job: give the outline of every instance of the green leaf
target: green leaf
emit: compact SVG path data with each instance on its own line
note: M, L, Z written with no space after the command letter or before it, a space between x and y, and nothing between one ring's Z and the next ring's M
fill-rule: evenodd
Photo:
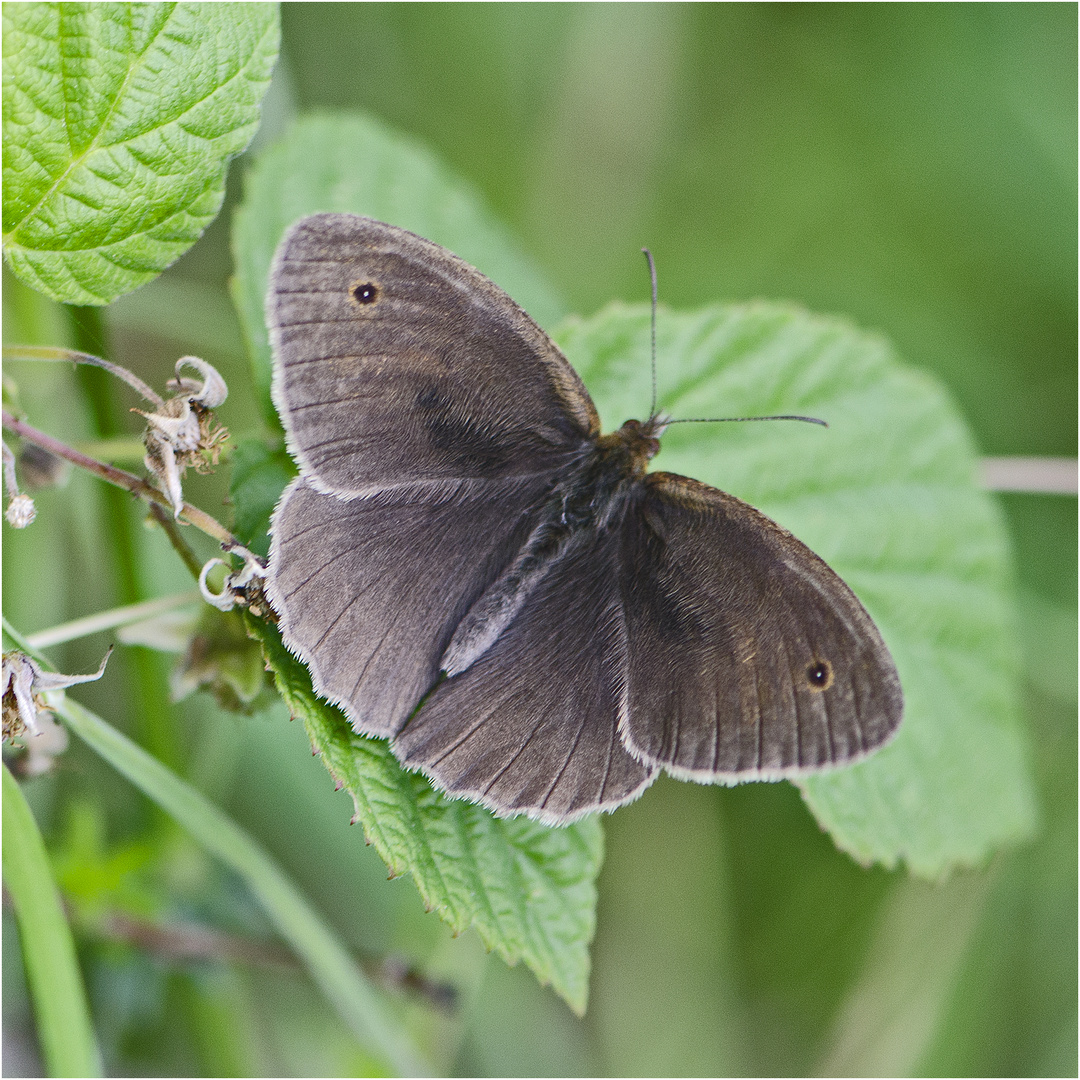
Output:
M221 207L228 160L245 148L258 126L259 108L278 51L278 8L271 4L25 4L4 4L3 127L3 222L5 254L16 275L56 301L102 305L152 279L194 243Z
M34 1003L37 1026L46 1065L51 1076L102 1076L101 1065L71 932L63 912L50 869L42 837L20 787L5 764L3 768L3 881L12 899L19 930L22 955Z
M346 949L266 851L203 795L105 721L69 698L54 694L50 705L79 737L187 830L201 846L218 858L244 881L282 937L293 949L330 1004L359 1039L379 1052L402 1076L425 1075L425 1063L419 1058L408 1034L368 982Z
M488 948L496 951L511 965L522 959L543 983L549 983L579 1014L584 1012L588 994L589 946L595 929L596 879L602 860L602 831L595 817L564 828L548 828L523 817L500 820L478 805L452 800L434 790L421 775L403 771L385 742L356 735L341 712L314 695L307 669L285 649L275 628L249 618L250 631L261 641L280 690L293 714L302 718L314 748L338 783L349 790L365 834L395 875L410 872L429 910L435 910L457 933L473 925Z
M233 282L233 295L252 355L255 381L268 423L279 425L270 397L272 366L263 308L272 256L287 227L299 218L320 211L349 212L370 216L408 229L445 246L486 273L526 307L539 324L549 326L565 314L565 307L500 227L471 186L450 172L428 149L364 115L313 115L296 121L281 141L261 154L245 178L245 197L235 216L232 239L236 276Z
M297 471L281 442L275 447L260 439L246 439L239 443L230 460L231 468L230 491L234 507L234 533L253 551L266 556L269 549L268 529L270 516L286 485Z
M658 374L664 412L680 418L801 413L825 418L830 429L797 423L680 425L666 432L658 468L696 477L743 498L792 531L831 564L858 594L877 623L896 660L905 695L905 720L892 743L860 764L807 777L798 783L810 809L839 846L863 862L904 863L921 875L938 876L954 865L981 863L998 845L1030 835L1036 818L1027 746L1017 713L1017 675L1020 653L1012 626L1009 550L998 506L975 485L976 462L968 430L935 379L901 365L885 342L837 320L816 317L790 307L761 303L658 315ZM647 412L650 400L649 309L613 306L589 321L571 321L556 336L594 396L606 429Z

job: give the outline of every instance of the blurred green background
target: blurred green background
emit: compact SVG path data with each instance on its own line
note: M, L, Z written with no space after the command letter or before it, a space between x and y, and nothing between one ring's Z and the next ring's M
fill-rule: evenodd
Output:
M1077 7L1065 4L906 5L332 4L283 4L283 52L253 153L302 110L360 108L428 143L479 189L574 310L586 315L612 299L647 299L642 244L656 253L662 302L674 308L753 297L792 300L885 333L909 362L935 372L953 391L985 454L1076 455ZM444 1070L466 1075L1075 1075L1077 1067L1076 498L1059 496L1002 495L1016 550L1019 612L1042 826L1036 842L934 885L854 863L831 847L789 784L720 789L661 781L638 803L608 819L590 1012L580 1021L526 972L486 956L472 933L454 941L405 881L385 882L385 868L347 824L351 809L280 709L238 720L203 694L152 715L91 685L78 695L191 778L269 847L378 978L398 958L458 992L452 1011L437 1010L423 992L392 993ZM93 1008L110 1072L150 1075L362 1075L372 1064L301 975L269 956L260 963L180 961L134 948L109 930L108 913L122 909L261 939L267 927L249 898L90 754L75 746L54 774L27 785L76 915ZM137 509L81 476L38 494L39 522L4 539L5 612L27 632L130 600L190 586L162 536L142 531ZM233 164L227 208L190 253L160 279L104 312L108 354L159 387L177 355L195 351L221 367L232 391L221 418L239 436L260 423L227 290L229 210L241 193L245 158ZM123 392L110 400L95 372L10 364L31 421L69 439L138 431ZM93 329L5 278L5 340L93 346ZM31 1075L40 1069L12 926L4 913L4 1074ZM169 657L138 648L118 656L135 687L163 679ZM108 506L130 515L132 555L102 547ZM96 668L103 635L57 652L64 671ZM225 492L225 473L191 483L188 498L215 513Z

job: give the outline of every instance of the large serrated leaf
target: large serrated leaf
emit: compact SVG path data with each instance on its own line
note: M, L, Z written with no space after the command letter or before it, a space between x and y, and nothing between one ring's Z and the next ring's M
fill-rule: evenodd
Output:
M1020 654L1013 630L1008 543L996 502L976 486L976 459L968 430L937 381L900 364L886 343L839 320L817 317L790 307L761 303L658 315L658 374L662 409L678 419L798 413L825 418L830 429L795 423L677 425L666 432L657 467L704 480L755 505L804 540L850 583L873 615L897 663L905 695L905 717L895 741L860 764L807 777L798 782L808 805L838 845L863 862L904 863L920 875L939 876L955 865L978 864L1000 845L1031 833L1035 815L1026 741L1019 721L1016 683ZM614 306L590 320L571 322L555 335L593 394L606 429L649 410L649 309Z
M444 245L489 275L520 302L541 325L549 326L566 313L563 304L506 235L471 186L450 172L427 148L363 115L311 115L295 122L281 141L262 153L246 177L244 199L235 216L232 241L236 272L233 295L250 349L262 408L271 424L278 424L270 396L272 364L263 306L272 254L288 226L303 216L322 211L358 213L401 226Z
M278 14L276 4L148 4L6 3L3 17L3 222L5 255L16 275L51 298L67 303L104 304L152 279L193 244L221 207L228 161L248 144L258 125L260 101L268 85L278 46Z
M551 829L524 818L497 819L482 807L450 799L434 790L421 775L404 772L384 742L355 735L342 713L314 695L306 668L285 649L275 628L249 618L251 632L261 642L278 687L294 716L301 717L314 747L333 776L351 793L365 834L395 875L410 872L428 908L435 911L457 932L474 926L487 946L512 964L522 959L542 983L549 983L579 1014L584 1012L588 994L589 946L595 929L596 879L602 860L602 831L595 817L561 829Z

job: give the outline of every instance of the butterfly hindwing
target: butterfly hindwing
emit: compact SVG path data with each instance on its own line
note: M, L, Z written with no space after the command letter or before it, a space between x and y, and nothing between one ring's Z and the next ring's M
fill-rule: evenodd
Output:
M439 660L461 616L513 556L527 534L548 483L544 477L500 484L497 497L485 492L450 493L420 500L387 496L345 500L315 490L307 480L299 477L287 490L273 518L268 596L279 615L283 642L309 665L317 692L341 705L358 731L387 737L397 730L437 678Z
M826 564L790 534L745 503L704 484L671 474L653 473L642 483L623 525L620 576L627 628L627 713L622 736L632 751L678 775L702 780L766 778L789 775L859 758L884 742L899 724L903 702L893 662L876 628L854 594Z
M523 812L552 823L563 823L591 810L611 809L637 796L655 776L656 768L642 764L625 750L618 733L622 702L625 643L615 569L619 536L590 530L575 539L573 547L554 564L529 596L527 608L507 629L492 648L464 672L439 684L391 745L406 766L420 769L444 790L482 802L502 812Z

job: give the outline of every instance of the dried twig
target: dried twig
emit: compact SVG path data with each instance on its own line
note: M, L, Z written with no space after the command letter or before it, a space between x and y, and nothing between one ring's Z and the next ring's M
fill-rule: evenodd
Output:
M16 418L3 410L3 426L23 438L125 490L148 501L171 510L173 505L166 495L140 477L94 459ZM184 502L179 517L221 543L227 549L240 546L239 540L215 519L200 509Z

